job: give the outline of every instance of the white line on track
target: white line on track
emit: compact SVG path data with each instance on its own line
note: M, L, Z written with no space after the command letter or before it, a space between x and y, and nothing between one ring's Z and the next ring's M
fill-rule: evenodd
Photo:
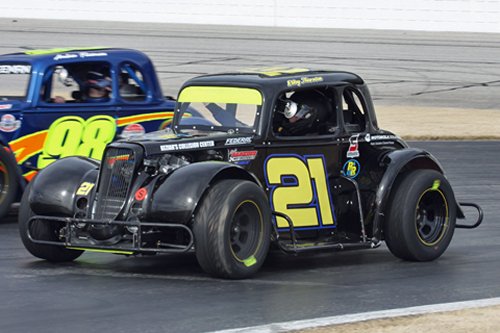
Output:
M427 314L485 307L489 306L500 305L500 297L494 298L459 302L438 304L387 310L369 312L326 317L304 320L276 323L265 325L209 332L211 333L274 333L311 328L359 322L363 321L389 318Z

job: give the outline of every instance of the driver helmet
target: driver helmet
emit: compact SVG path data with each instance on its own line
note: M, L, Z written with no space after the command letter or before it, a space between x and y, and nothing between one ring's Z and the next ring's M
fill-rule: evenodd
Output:
M303 104L299 104L291 100L286 100L284 108L282 112L286 119L288 119L290 123L294 123L305 119L309 119L313 114L313 109L309 105Z
M317 96L312 95L309 93L295 93L288 99L282 99L278 106L278 112L282 114L282 120L277 130L280 135L297 135L314 134L318 129L320 121L324 121L324 117L320 117L319 115L325 113L324 107L318 103Z
M110 78L105 76L103 73L96 71L89 71L86 78L84 90L85 100L92 102L107 102L109 99L109 93L111 92L111 88L112 84ZM91 88L100 92L98 96L90 96L89 92Z
M110 78L105 76L104 74L97 71L91 71L87 73L87 83L90 87L98 89L105 89L109 91L111 90L111 82Z

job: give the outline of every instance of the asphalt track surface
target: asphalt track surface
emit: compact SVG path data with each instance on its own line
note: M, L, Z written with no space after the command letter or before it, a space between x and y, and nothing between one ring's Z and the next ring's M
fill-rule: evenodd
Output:
M371 250L288 257L278 253L270 255L261 271L253 280L229 281L213 279L204 274L191 254L132 258L103 254L86 253L74 263L54 265L33 258L23 248L18 235L15 212L0 224L0 332L202 332L296 320L500 296L500 222L498 217L500 192L500 142L414 142L413 146L424 147L436 155L443 165L459 200L479 202L485 210L485 220L480 228L473 230L457 230L449 248L443 257L432 263L409 263L394 258L385 246ZM281 65L346 70L360 73L368 81L377 104L461 107L498 109L500 66L500 36L492 34L460 34L330 30L279 29L92 23L53 21L24 21L0 20L2 39L0 53L51 47L100 45L129 47L143 50L153 58L167 94L174 95L182 82L193 75L254 67Z
M479 228L474 230L457 230L449 248L439 260L427 263L404 262L393 257L384 245L377 249L328 253L295 257L272 253L257 276L250 280L230 281L210 278L198 267L195 257L191 254L128 258L109 254L86 253L75 262L64 264L51 264L34 258L24 249L18 236L15 212L0 224L0 332L194 332L203 332L338 315L496 297L500 297L500 220L498 216L500 192L500 165L497 158L500 153L500 142L412 142L411 146L426 148L440 160L459 200L478 202L485 210L485 220Z

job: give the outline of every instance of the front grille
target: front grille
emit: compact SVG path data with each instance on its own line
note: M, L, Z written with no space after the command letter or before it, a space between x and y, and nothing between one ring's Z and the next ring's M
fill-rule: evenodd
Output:
M101 167L98 189L94 211L94 219L103 220L112 220L117 217L124 205L132 182L134 173L136 158L133 150L121 148L108 148L104 157Z

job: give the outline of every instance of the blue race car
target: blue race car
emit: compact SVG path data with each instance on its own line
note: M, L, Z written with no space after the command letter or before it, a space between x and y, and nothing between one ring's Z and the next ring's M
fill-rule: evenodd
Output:
M37 50L0 56L0 217L4 216L12 203L18 198L25 186L38 171L60 158L75 155L100 159L106 145L115 139L135 136L167 127L172 119L175 103L173 99L164 97L152 62L144 53L130 49L94 48L62 49Z

